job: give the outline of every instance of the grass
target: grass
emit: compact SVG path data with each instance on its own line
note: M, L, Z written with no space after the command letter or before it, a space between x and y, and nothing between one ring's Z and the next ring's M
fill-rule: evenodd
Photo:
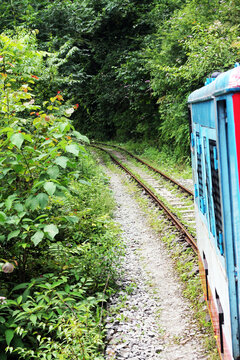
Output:
M118 145L124 148L143 159L149 162L160 170L166 173L170 176L174 176L179 178L179 174L181 174L181 178L186 179L192 179L192 171L191 167L190 158L184 160L174 156L174 153L169 153L169 149L163 148L162 147L161 152L157 147L151 146L147 143L139 143L130 141L128 142L119 144L115 143L112 144Z

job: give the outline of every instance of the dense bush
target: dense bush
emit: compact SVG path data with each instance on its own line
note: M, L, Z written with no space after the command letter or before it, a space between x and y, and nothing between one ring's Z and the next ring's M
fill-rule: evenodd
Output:
M35 84L40 80L41 72L45 71L44 54L36 50L35 35L22 32L19 36L12 38L6 35L0 35L0 113L0 162L1 166L0 179L0 257L1 261L0 284L0 359L67 359L71 358L84 359L101 358L103 342L102 321L104 303L114 281L116 259L119 255L116 239L117 231L113 225L110 217L113 204L106 187L107 179L101 174L84 145L88 143L88 139L75 130L71 123L70 116L78 109L79 105L64 105L64 100L60 91L41 105L34 91Z
M158 137L160 146L167 145L177 153L181 160L188 155L189 142L188 129L187 98L191 91L203 86L207 77L215 71L224 71L233 67L235 62L239 60L239 35L235 20L229 22L229 15L236 14L239 20L238 6L236 2L218 1L204 1L192 0L183 3L179 9L175 9L168 19L159 23L157 32L151 41L146 52L147 60L146 65L151 74L151 84L154 95L158 97L159 111L159 117Z

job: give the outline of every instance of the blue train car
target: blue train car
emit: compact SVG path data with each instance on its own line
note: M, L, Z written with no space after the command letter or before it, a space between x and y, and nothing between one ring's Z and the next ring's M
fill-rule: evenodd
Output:
M240 310L239 306L240 298L240 195L239 187L240 171L240 66L236 67L214 78L208 79L208 84L190 94L188 100L191 117L191 146L193 175L195 190L195 205L197 225L197 241L199 252L199 258L200 274L207 303L209 308L221 358L225 360L240 359Z

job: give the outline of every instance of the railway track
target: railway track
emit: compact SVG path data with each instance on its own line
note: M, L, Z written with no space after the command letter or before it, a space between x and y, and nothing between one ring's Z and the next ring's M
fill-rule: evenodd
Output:
M192 248L197 255L198 250L194 236L183 222L187 224L190 222L194 225L194 205L192 199L193 193L174 180L166 176L163 177L169 181L170 181L184 192L185 197L181 196L176 197L176 194L173 195L172 191L168 190L155 179L141 169L137 169L134 165L130 164L126 158L120 153L103 147L99 145L91 144L94 147L103 151L109 155L112 161L116 164L135 180L135 181L155 203L159 208L163 210L167 216L176 227L183 235L187 242ZM159 170L152 168L148 163L141 161L141 163L148 167L152 171L159 172ZM177 211L177 209L181 209L181 211ZM167 201L168 205L165 205ZM175 208L175 211L171 210ZM145 185L150 183L150 185Z
M146 166L151 170L160 175L165 179L169 181L175 185L185 193L193 197L194 195L192 191L186 187L181 184L177 181L169 176L158 169L149 164L148 163L137 156L133 154L127 150L119 146L115 145L110 145L102 143L95 143L98 145L106 147L112 147L120 150L126 153L131 157L138 161L140 163Z

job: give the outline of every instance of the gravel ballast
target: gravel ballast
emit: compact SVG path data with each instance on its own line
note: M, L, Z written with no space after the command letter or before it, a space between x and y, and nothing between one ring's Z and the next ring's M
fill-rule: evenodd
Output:
M204 336L200 332L196 323L191 305L182 295L183 286L179 280L174 268L173 261L159 237L150 227L147 222L146 215L140 208L136 201L123 183L123 179L126 179L125 175L120 175L105 168L106 172L110 179L110 184L117 206L115 213L115 221L120 224L123 231L122 237L126 247L126 252L122 267L122 273L119 279L120 291L112 297L109 306L109 313L106 326L107 330L107 344L105 354L107 360L119 359L140 360L152 359L175 360L179 359L190 360L208 359L203 343Z

